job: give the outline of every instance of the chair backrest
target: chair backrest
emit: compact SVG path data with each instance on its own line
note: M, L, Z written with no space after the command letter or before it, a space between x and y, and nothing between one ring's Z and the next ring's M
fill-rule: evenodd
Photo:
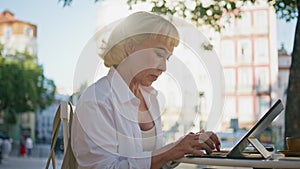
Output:
M69 102L63 101L59 106L56 112L53 123L52 133L52 137L50 153L47 161L45 169L48 169L50 165L50 161L52 160L52 165L53 169L56 169L55 155L54 150L55 145L57 141L58 134L61 123L62 121L63 125L63 129L64 147L64 158L62 164L61 169L77 169L78 167L78 163L77 163L73 152L70 144L71 140L70 135L71 135L70 130L71 132L72 122L73 112L74 106Z
M71 105L73 109L75 107L70 103L66 101L62 101L60 104L61 109L60 110L60 118L62 122L63 128L63 133L64 149L64 154L67 148L68 142L69 136L70 138L70 132L69 134L70 128L70 124L69 126L70 118L70 113L74 113L72 112L71 111L71 107L70 107Z

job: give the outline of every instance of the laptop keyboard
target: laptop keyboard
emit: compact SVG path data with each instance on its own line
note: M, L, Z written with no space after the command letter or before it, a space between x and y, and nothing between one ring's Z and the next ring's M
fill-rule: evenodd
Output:
M190 157L191 158L196 157L209 158L207 157L212 158L225 158L227 155L229 151L225 150L220 150L222 151L214 151L210 154L206 154L202 156L190 154L191 155L186 155L186 157Z
M227 154L230 152L226 150L224 151L220 150L222 151L214 151L210 154L206 154L202 156L190 154L191 155L186 155L186 157L191 158L197 158L195 157L202 158L227 158ZM239 159L262 159L262 156L259 154L255 152L253 154L253 152L251 153L243 153L243 156L238 158Z

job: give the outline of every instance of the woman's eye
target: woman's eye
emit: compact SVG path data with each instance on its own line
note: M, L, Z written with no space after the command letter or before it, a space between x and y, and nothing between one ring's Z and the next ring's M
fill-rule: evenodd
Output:
M169 59L171 55L170 53L166 52L166 50L162 49L158 49L156 50L155 51L156 55L160 58L165 58L166 60L170 60Z
M159 57L163 58L164 56L165 55L159 52L156 52L156 55Z

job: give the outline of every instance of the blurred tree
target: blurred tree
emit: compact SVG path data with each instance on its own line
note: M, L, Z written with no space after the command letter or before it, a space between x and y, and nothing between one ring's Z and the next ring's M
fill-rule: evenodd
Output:
M135 4L140 3L148 3L152 4L152 12L175 15L191 20L196 26L209 25L217 31L221 31L223 27L222 23L220 21L221 17L229 13L236 17L241 17L241 7L250 3L259 3L259 0L185 0L126 0L130 8ZM267 0L270 6L274 7L279 18L285 19L288 22L293 19L297 19L296 29L294 43L294 48L292 54L292 62L290 72L289 82L285 115L285 136L300 136L300 103L300 39L300 16L298 12L300 9L300 0ZM58 0L64 2L64 6L70 6L73 0ZM95 0L96 3L99 0Z
M43 74L43 70L42 66L36 63L36 57L31 55L26 51L22 53L18 52L12 56L2 56L1 51L0 53L0 110L4 115L4 120L7 131L10 124L16 124L16 116L18 113L33 112L39 109L44 109L45 107L53 102L56 87L53 81L46 78Z

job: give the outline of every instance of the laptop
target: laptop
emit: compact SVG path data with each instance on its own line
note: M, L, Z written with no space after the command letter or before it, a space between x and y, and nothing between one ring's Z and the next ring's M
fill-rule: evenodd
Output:
M262 159L266 159L270 158L272 153L266 149L266 148L257 138L272 122L284 109L284 107L281 100L277 100L271 107L252 127L235 145L230 151L215 151L211 154L207 154L203 156L189 155L185 156L190 158L197 157L201 157L208 158L212 157L217 158L235 158ZM255 152L247 151L250 149L247 149L249 145L250 144L256 150Z

